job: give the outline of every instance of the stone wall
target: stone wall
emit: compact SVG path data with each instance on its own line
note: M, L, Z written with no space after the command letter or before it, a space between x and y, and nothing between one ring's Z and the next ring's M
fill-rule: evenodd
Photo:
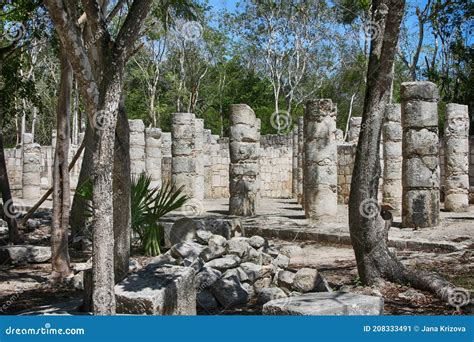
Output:
M292 198L292 169L293 145L292 132L288 135L266 135L260 137L260 158L259 158L261 197L272 198ZM204 130L204 154L205 198L229 198L229 141L227 137L222 138L216 135L211 135L209 131ZM356 149L355 143L338 142L338 180L338 204L348 204L352 171ZM22 178L23 171L22 148L20 147L6 149L5 154L9 178L13 194L17 198L22 198ZM41 146L40 173L41 192L37 196L38 200L51 186L53 158L54 152L52 146ZM163 182L169 182L171 178L171 132L161 132L161 173ZM474 135L469 138L470 147L469 163L469 181L471 188L471 202L474 197ZM82 160L81 157L71 172L71 189L75 190ZM441 179L444 179L444 145L442 137L439 143ZM78 149L78 145L71 145L69 156L70 161ZM145 163L145 167L151 167L155 163ZM443 200L443 186L440 193Z

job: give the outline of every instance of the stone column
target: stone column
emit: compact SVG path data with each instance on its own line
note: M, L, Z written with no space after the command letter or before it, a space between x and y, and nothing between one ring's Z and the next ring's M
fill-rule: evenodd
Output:
M444 143L445 143L445 179L444 188L445 198L444 205L446 210L457 212L467 211L469 204L469 123L468 106L459 104L449 103L446 108Z
M196 154L195 153L196 163L196 178L195 182L196 186L196 193L195 198L201 201L204 199L205 189L205 183L204 172L205 170L204 165L205 161L204 154L204 119L195 119L194 125L195 129L195 135L194 146Z
M320 220L334 218L337 214L337 143L335 139L336 131L336 113L331 99L322 99L319 100L307 102L304 118L304 201L305 214L307 218L314 220Z
M293 198L297 198L298 194L298 174L297 176L298 170L298 127L295 127L293 131L292 132L292 196Z
M200 187L199 178L199 161L202 151L198 148L203 146L196 139L196 120L194 114L190 113L174 113L172 116L172 126L171 130L172 140L172 180L176 188L183 187L184 193L194 200L202 200L204 196L204 188Z
M397 216L401 215L402 191L402 137L401 114L401 108L400 104L390 104L386 106L383 128L383 159L384 163L383 172L383 180L382 189L383 203L388 204L395 209L391 212Z
M161 129L157 128L145 128L145 158L146 158L145 162L147 174L151 177L151 185L154 187L161 187L162 183L162 174L161 165L162 161L161 148Z
M259 195L259 172L258 161L260 145L260 120L255 117L255 113L248 105L242 104L235 104L230 106L230 133L229 148L230 156L229 179L229 189L230 193L229 206L229 212L231 215L246 216L252 216L256 214L256 208Z
M297 164L298 162L297 177L297 197L298 203L303 204L304 198L303 185L304 171L303 173L304 157L304 119L302 116L298 118L298 159Z
M130 134L130 168L132 177L136 177L142 173L146 171L145 156L145 126L142 120L138 119L133 120L129 120Z
M41 195L41 146L33 141L33 135L30 133L23 134L22 161L22 198L28 200L37 200Z
M351 117L349 127L348 138L348 142L356 144L358 143L359 135L361 128L362 117Z
M171 167L172 169L172 156L171 149L172 143L171 136L171 132L162 132L161 139L161 144L162 162L161 166L162 174L162 183L168 182L168 183L172 182L172 178L171 173L172 175Z
M406 82L401 85L402 108L401 106L403 134L402 145L403 153L402 176L403 191L402 202L402 223L403 227L421 228L439 226L440 178L438 139L438 122L437 103L439 96L437 86L430 82Z

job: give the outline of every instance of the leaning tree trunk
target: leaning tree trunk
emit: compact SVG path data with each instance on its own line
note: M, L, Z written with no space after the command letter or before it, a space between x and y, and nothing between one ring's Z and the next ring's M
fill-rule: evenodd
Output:
M362 282L367 285L375 284L382 278L395 282L408 283L417 288L433 292L443 299L447 299L451 293L450 284L438 275L419 271L415 272L406 269L396 257L388 248L388 231L391 225L391 213L380 208L377 200L379 180L381 170L379 154L380 141L384 110L390 98L391 83L393 77L392 70L404 8L405 0L377 0L372 2L372 24L377 27L376 34L372 37L367 75L367 83L362 120L362 128L360 133L352 178L349 206L349 220L351 240L355 253L359 275Z
M68 250L68 234L70 202L70 182L68 166L69 141L70 137L70 102L72 86L72 70L66 55L61 45L60 50L61 73L59 95L57 109L57 136L54 160L53 173L53 209L51 235L52 263L52 277L57 280L61 280L67 277L71 273L70 264L70 260Z
M125 278L128 272L129 266L131 225L131 212L130 195L131 189L130 166L130 135L129 126L123 99L122 99L119 106L115 135L114 168L113 181L113 195L114 215L113 219L114 225L114 257L115 283L119 282Z

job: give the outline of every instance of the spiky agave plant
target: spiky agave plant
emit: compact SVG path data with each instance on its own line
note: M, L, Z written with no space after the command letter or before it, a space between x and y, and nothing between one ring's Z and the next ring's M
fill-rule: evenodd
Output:
M189 200L188 196L184 195L182 186L176 190L174 185L170 183L164 183L162 187L151 187L151 177L143 173L138 176L132 178L131 185L131 227L133 232L137 237L145 255L155 256L160 254L160 242L161 238L160 233L161 226L158 222L164 215L183 206ZM92 207L90 203L92 199L92 182L86 181L77 190L80 198L86 201L86 215L92 216Z

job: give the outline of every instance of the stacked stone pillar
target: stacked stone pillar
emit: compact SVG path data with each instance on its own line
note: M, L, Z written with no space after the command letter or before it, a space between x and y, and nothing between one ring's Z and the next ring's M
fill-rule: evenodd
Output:
M293 198L297 198L298 194L298 174L297 176L298 170L298 127L295 127L292 132L292 196Z
M22 161L22 198L26 200L36 200L40 197L41 191L41 146L33 141L33 135L29 133L23 134Z
M258 161L260 145L260 120L255 117L255 113L248 105L242 104L235 104L230 106L230 133L229 148L230 156L229 179L229 189L230 193L229 206L229 212L231 215L244 216L252 216L256 214L256 209L259 196L259 166Z
M440 183L438 121L437 103L439 96L437 86L430 82L405 82L401 86L403 140L402 138L403 157L402 172L403 195L402 202L402 223L403 227L420 228L439 226L439 219Z
M400 104L390 104L386 106L383 128L383 159L384 163L383 172L383 180L382 189L383 203L390 205L393 209L392 213L398 216L401 214L402 192L402 137L401 114L401 108Z
M172 180L176 188L183 187L183 192L191 198L195 200L202 201L204 197L204 187L199 180L203 176L201 172L200 164L202 160L201 156L202 152L202 137L200 142L197 136L196 125L195 115L191 113L174 113L172 116L172 127L171 131L172 139ZM199 132L201 127L197 127Z
M138 119L134 120L129 120L130 134L130 168L132 177L138 177L141 173L146 171L146 165L145 158L146 160L145 147L146 146L145 139L145 126L142 120Z
M445 175L444 190L445 198L444 202L445 210L449 211L458 212L467 211L469 204L469 124L468 106L464 105L449 103L446 109L444 138L445 166Z
M335 138L336 132L336 112L331 99L320 99L322 100L311 101L307 103L304 118L304 208L306 217L313 220L321 220L334 218L337 214L337 142Z
M205 179L204 174L205 169L204 165L205 161L204 152L204 119L195 119L194 125L195 129L195 140L194 140L196 155L196 178L195 182L196 186L196 198L202 201L205 196Z
M298 145L297 168L297 199L299 204L303 204L304 198L303 185L304 171L303 173L304 157L304 117L298 117Z
M348 138L348 142L355 144L359 143L358 142L360 131L361 129L362 117L351 117L349 127Z
M151 185L154 187L161 187L162 183L162 170L161 165L162 161L161 148L161 129L157 128L145 128L145 144L146 167L147 173L151 178Z

